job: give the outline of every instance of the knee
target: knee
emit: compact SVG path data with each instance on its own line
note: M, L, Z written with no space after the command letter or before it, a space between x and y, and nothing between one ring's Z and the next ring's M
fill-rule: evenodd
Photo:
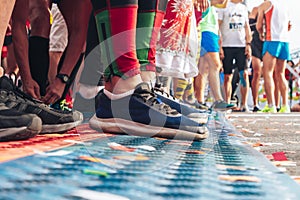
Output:
M226 84L230 83L231 84L232 79L232 75L230 74L225 74L224 78L224 82L225 84L228 83Z
M261 72L259 71L253 71L253 77L257 78L258 80L260 78L261 74Z
M222 66L220 62L216 62L214 66L213 65L213 70L219 72L221 70Z
M275 82L282 81L286 80L285 79L285 77L284 73L276 73L275 71L274 76L275 77L273 77Z

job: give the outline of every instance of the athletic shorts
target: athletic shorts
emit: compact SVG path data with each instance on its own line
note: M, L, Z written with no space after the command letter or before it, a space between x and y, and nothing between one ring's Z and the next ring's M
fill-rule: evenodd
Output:
M51 11L53 18L53 23L51 27L50 34L50 40L49 47L49 51L54 52L63 52L66 47L68 43L68 33L67 26L63 17L59 10L59 9L55 3L52 7Z
M203 32L202 33L201 46L201 50L200 55L201 57L205 55L206 53L213 52L219 52L219 49L220 51L218 40L219 42L219 36L213 32L205 31Z
M261 60L262 60L262 56L263 42L258 38L253 38L252 43L251 41L252 56L253 56L260 59Z
M224 74L232 74L235 65L238 69L239 72L248 68L247 63L247 59L245 53L245 47L223 47L224 53L224 58L222 62L223 62ZM233 62L234 60L235 62L235 63Z
M290 52L289 47L289 43L285 42L273 41L265 41L263 46L263 50L262 55L264 56L266 52L268 52L273 56L279 59L286 60L291 60Z

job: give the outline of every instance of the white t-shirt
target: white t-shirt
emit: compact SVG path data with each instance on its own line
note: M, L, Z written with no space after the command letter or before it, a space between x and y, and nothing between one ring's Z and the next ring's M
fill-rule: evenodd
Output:
M221 23L220 29L222 36L222 46L225 47L245 47L246 43L245 36L246 38L245 29L245 25L248 21L248 12L247 8L244 4L240 3L235 3L229 2L226 8L218 10L218 16L219 20L222 20L222 25Z

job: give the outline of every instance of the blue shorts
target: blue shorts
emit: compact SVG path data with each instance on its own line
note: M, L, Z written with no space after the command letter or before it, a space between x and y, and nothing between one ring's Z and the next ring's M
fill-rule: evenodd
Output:
M290 52L289 47L289 43L285 42L273 41L265 41L263 45L263 49L262 53L263 57L267 51L269 53L273 56L279 59L286 60L291 60Z
M211 52L219 52L220 48L219 47L219 36L213 32L205 31L203 33L202 31L201 48L200 55L201 57L205 55L206 53Z

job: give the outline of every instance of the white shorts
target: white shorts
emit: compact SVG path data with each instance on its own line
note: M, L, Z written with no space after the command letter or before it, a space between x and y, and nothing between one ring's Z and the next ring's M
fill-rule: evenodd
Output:
M53 21L50 32L50 38L49 51L56 52L63 52L66 47L68 43L68 33L67 26L63 17L59 9L56 4L53 4L52 7L51 11L53 19Z

